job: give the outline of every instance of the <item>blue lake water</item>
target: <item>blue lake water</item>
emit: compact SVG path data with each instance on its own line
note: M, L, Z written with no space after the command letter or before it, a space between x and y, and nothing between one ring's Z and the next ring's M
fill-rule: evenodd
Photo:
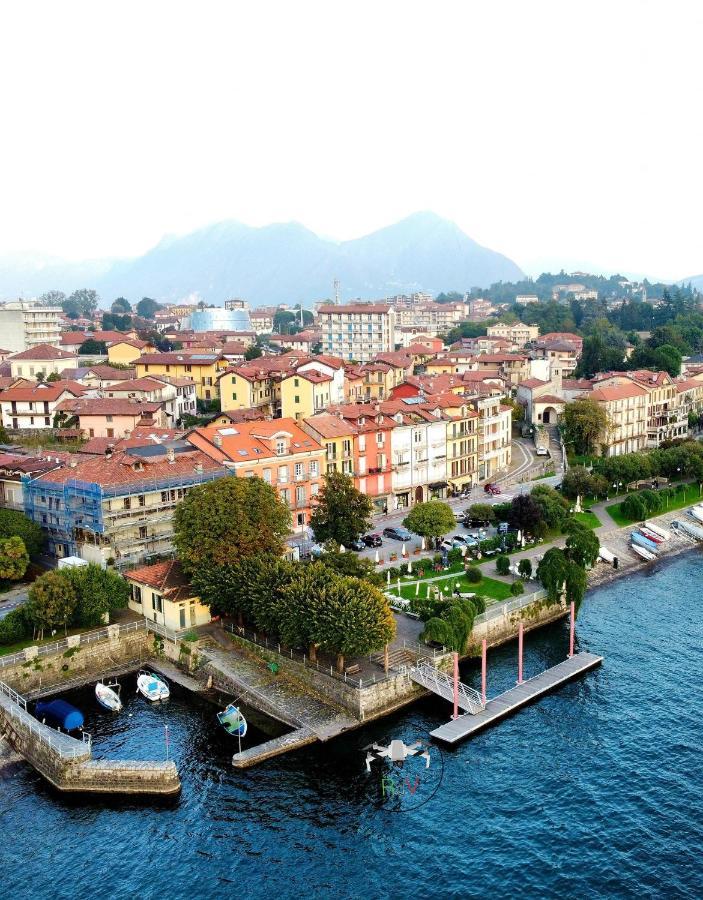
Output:
M430 769L408 763L405 793L385 792L376 762L371 776L365 773L363 746L401 736L409 744L449 717L449 706L434 698L326 745L316 745L242 773L231 769L232 739L216 730L213 708L177 690L168 704L156 709L134 696L121 723L89 710L96 754L164 758L163 723L170 724L172 753L180 767L184 790L177 801L159 803L57 797L24 763L0 770L0 868L6 897L204 898L239 895L250 897L546 897L703 897L703 831L702 800L703 555L689 555L646 575L633 576L589 594L576 623L578 646L605 655L605 665L450 752L432 748ZM526 636L526 677L562 660L567 650L569 628L563 623ZM508 688L516 678L516 649L512 644L489 654L489 696ZM478 686L478 668L473 663L463 668L463 679Z

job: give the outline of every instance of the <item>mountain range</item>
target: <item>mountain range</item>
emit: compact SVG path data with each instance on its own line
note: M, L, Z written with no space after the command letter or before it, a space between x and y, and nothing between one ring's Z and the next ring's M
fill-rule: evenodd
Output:
M96 288L106 306L119 295L137 302L143 295L170 302L193 298L220 305L229 297L243 297L253 305L303 302L332 297L334 279L339 279L342 299L375 298L417 291L437 292L487 286L496 281L513 281L524 277L519 267L504 255L476 243L454 223L429 212L418 212L400 221L357 239L339 242L323 239L299 223L273 224L256 228L232 220L210 225L183 236L166 238L139 258L116 260L96 260L69 264L56 259L31 256L0 259L0 297L32 296L54 288L68 293L82 287Z

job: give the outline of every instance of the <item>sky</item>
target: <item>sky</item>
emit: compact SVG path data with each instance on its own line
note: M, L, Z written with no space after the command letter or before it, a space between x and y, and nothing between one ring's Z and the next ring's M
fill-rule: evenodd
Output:
M508 255L527 271L585 267L675 279L703 272L703 243L699 221L703 198L703 119L701 115L703 3L680 0L441 2L405 0L200 2L40 2L0 6L0 123L0 257L27 251L72 259L140 255L168 234L182 234L224 218L255 225L295 219L320 234L341 239L360 236L421 209L452 219L476 241Z

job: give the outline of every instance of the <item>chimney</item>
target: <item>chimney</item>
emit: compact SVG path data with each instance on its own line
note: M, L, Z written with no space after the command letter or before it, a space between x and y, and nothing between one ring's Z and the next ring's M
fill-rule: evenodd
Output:
M213 441L215 446L219 448L223 447L222 446L222 439L221 435L217 434L214 437Z
M168 448L167 453L167 460L169 464L174 464L175 462L175 452L173 448Z
M195 471L198 475L203 473L203 466L201 462L195 464Z

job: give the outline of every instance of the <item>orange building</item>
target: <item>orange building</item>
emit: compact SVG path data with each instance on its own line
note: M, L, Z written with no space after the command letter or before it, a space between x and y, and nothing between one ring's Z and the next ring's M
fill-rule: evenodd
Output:
M196 429L188 434L189 442L240 477L259 477L275 488L279 496L291 509L293 529L309 524L314 497L319 493L322 476L325 470L325 450L291 418L273 420L235 423L225 426L211 426Z

